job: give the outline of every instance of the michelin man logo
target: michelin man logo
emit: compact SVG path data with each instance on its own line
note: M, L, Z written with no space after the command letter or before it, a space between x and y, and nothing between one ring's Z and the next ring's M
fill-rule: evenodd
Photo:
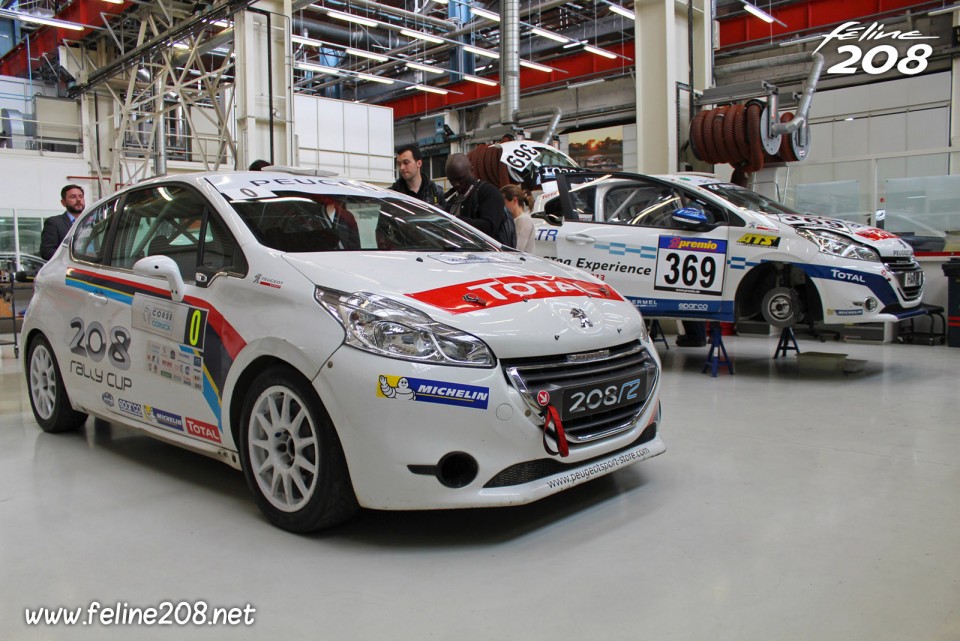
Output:
M387 398L402 400L416 400L416 395L414 390L410 389L408 380L404 377L399 378L395 387L390 385L386 376L380 375L379 380L380 391L381 395Z

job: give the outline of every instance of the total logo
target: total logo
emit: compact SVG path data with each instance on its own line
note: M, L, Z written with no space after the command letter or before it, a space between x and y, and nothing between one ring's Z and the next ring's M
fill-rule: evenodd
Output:
M409 294L407 296L453 313L461 313L525 302L535 299L566 297L579 297L604 298L610 300L624 300L608 286L587 281L560 277L509 276L495 279L465 283Z
M865 283L863 276L855 273L847 272L835 269L830 269L832 278L839 280L859 283L864 285Z
M216 426L187 417L185 420L186 432L192 436L217 443L221 443L219 430Z

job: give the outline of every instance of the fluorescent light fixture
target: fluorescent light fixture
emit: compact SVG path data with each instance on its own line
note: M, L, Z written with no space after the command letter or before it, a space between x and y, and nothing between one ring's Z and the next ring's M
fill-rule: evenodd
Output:
M107 3L114 4L123 4L124 0L101 0Z
M379 83L384 84L392 85L395 81L392 79L367 73L357 72L356 75L359 78L370 81Z
M530 31L534 34L557 42L564 43L569 42L569 38L539 27L532 27Z
M436 2L440 4L448 4L448 0L433 0Z
M745 10L753 15L766 22L771 24L776 22L782 26L786 27L787 25L773 16L750 3L745 0L741 0Z
M441 44L445 41L440 38L417 31L406 29L401 29L399 33L410 38L418 39L437 44Z
M176 42L171 46L175 49L180 50L189 50L190 48L188 44L181 42Z
M477 76L467 74L463 74L463 79L475 83L494 87L498 86L498 82L488 79Z
M233 26L231 22L224 20L216 20L211 25L223 28L228 28ZM118 4L124 1L123 0L119 0ZM111 1L113 0L106 0Z
M549 73L555 70L551 67L534 62L526 60L519 60L519 65L525 67L536 70Z
M568 85L567 89L577 89L593 85L599 84L605 82L605 78L599 78L595 79Z
M406 62L406 67L434 74L441 75L445 73L444 70L437 67L415 62Z
M450 93L447 90L440 88L427 85L419 84L415 84L407 89L416 89L421 91L443 95Z
M294 67L307 71L339 76L345 75L340 70L330 67L307 62L296 62Z
M597 55L611 59L614 59L618 57L616 53L590 45L584 45L584 50Z
M381 26L381 23L372 19L348 13L328 9L326 12L329 17L353 23L371 27Z
M486 19L491 21L500 22L500 15L496 13L482 8L476 7L469 7L472 14Z
M389 57L382 55L363 50L356 49L347 47L345 50L347 54L366 58L381 62L388 62Z
M575 40L563 46L564 49L567 49L575 47L584 44L588 43L587 42L586 40L581 40L579 41Z
M325 46L325 43L321 41L303 36L291 35L291 40L292 42L315 47L321 47Z
M960 4L930 10L927 14L927 16L934 16L954 12L960 10Z
M610 12L611 11L631 20L635 20L636 17L634 12L623 7L617 4L609 3Z
M483 56L495 59L499 59L501 55L497 52L493 51L476 47L471 45L463 45L463 50L472 53L476 55Z
M93 28L88 26L53 18L47 18L12 10L0 9L0 17L6 17L12 19L16 19L27 22L77 31L82 31L88 28Z

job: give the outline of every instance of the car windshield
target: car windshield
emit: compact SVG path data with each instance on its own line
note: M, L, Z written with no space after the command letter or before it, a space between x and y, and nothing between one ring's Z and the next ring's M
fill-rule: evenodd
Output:
M704 188L722 197L735 206L771 215L800 215L795 211L753 191L736 185L725 183L715 183L703 185Z
M398 198L337 195L276 191L270 197L231 201L231 205L261 244L276 250L293 253L339 251L497 251L501 249L450 217L427 205Z

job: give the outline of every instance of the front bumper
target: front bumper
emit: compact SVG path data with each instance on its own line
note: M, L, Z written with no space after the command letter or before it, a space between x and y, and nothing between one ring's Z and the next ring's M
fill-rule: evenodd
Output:
M554 455L545 450L542 420L507 379L502 368L482 369L426 365L380 357L345 346L338 350L313 382L332 419L345 453L357 499L362 506L377 509L426 509L504 506L528 503L665 452L665 446L659 434L659 375L654 382L638 415L628 428L602 440L570 444L569 457ZM475 461L469 481L457 488L441 482L441 469L450 461Z

